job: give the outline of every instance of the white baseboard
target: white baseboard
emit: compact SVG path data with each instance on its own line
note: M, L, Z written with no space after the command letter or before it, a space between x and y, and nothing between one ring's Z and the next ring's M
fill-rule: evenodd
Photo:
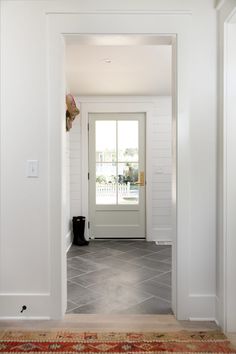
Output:
M172 245L173 242L171 241L156 241L156 243L155 241L156 245Z
M193 321L216 321L216 297L215 295L211 295L191 294L189 297L189 319Z
M66 236L66 252L68 252L72 244L73 238L72 233L70 230Z
M172 242L173 238L173 232L172 228L168 227L164 227L160 228L154 228L150 230L151 232L151 236L150 234L147 238L148 241L161 242Z
M7 316L3 317L0 316L0 321L10 321L15 320L19 321L18 320L22 321L29 320L36 320L36 321L40 320L40 321L44 320L48 320L52 319L48 316L37 316L25 317L27 316L23 317L11 317Z
M218 296L216 296L216 321L219 326L221 326L221 328L224 328L224 324L222 310L220 300Z
M217 322L215 318L211 317L207 318L209 317L204 317L202 318L198 317L194 318L196 317L191 317L190 316L189 321L202 322L215 322L217 325Z
M41 294L13 294L0 294L0 320L13 319L48 319L51 312L50 310L51 302L51 298L49 293ZM26 305L27 309L21 314L22 306Z

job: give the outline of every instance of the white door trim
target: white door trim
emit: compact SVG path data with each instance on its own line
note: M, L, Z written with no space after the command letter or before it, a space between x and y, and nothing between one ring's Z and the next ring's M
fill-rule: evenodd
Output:
M177 36L177 55L176 60L177 66L176 70L179 79L173 85L176 110L174 116L176 131L176 137L177 145L173 147L177 152L177 161L174 161L177 171L176 190L173 194L173 209L177 211L176 234L173 244L174 265L173 286L175 295L173 307L178 320L189 318L191 310L190 306L189 289L190 271L189 262L190 180L189 176L190 162L189 154L190 150L189 131L189 64L188 51L190 40L190 23L191 15L187 14L160 13L120 14L113 13L108 16L102 13L96 14L96 21L94 21L94 14L47 14L48 28L49 99L50 104L49 121L49 134L50 145L49 150L50 172L50 219L51 277L51 317L55 318L64 316L66 305L66 261L64 225L65 224L63 198L63 157L64 109L65 80L64 71L64 48L63 35L68 34L131 34L139 34L145 36L165 34ZM132 21L132 30L129 26ZM58 220L62 220L61 224Z
M223 185L222 216L223 232L221 243L222 247L221 256L222 257L220 270L222 277L220 280L221 294L222 298L218 298L218 302L217 306L222 308L219 309L221 322L220 324L226 332L235 332L236 328L234 299L236 295L236 289L232 280L235 278L235 237L235 219L232 215L233 208L232 207L235 203L235 188L231 181L235 179L235 171L233 157L235 154L235 125L233 122L232 113L229 111L233 108L230 104L230 93L233 90L230 88L232 75L229 61L230 57L230 46L232 47L232 40L229 34L229 27L233 18L236 13L236 9L235 4L229 2L228 15L224 22L223 44L222 73L223 78L221 90L221 103L220 114L222 114L223 124L223 143L222 147L223 151ZM236 26L236 22L232 25Z

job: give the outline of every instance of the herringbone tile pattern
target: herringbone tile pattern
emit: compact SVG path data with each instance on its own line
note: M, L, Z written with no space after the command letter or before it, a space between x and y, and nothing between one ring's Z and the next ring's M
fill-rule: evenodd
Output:
M154 242L121 240L112 240L100 241L90 241L89 246L80 247L78 246L72 246L67 254L68 264L68 302L67 313L88 314L107 314L111 313L122 314L171 314L171 246L157 246Z

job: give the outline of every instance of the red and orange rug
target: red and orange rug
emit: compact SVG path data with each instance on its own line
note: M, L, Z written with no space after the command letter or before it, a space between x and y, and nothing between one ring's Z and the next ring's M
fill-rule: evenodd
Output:
M157 354L170 353L186 353L184 354L196 353L200 354L207 353L227 353L236 354L236 349L232 346L227 338L220 332L193 332L185 331L165 333L96 333L89 332L83 333L74 330L58 330L36 331L14 331L4 330L0 332L0 353L8 354L13 353L17 354L26 353L30 354L39 353L49 354L56 353L64 354L77 353L87 353L91 354L104 353L130 353L153 353Z

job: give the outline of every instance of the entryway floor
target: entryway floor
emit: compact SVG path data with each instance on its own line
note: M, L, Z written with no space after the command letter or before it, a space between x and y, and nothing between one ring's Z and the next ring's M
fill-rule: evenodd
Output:
M67 313L74 314L172 314L171 305L171 246L157 246L154 242L121 240L107 240L103 241L98 240L90 242L89 246L85 246L81 247L73 245L67 253L68 265L68 300Z

